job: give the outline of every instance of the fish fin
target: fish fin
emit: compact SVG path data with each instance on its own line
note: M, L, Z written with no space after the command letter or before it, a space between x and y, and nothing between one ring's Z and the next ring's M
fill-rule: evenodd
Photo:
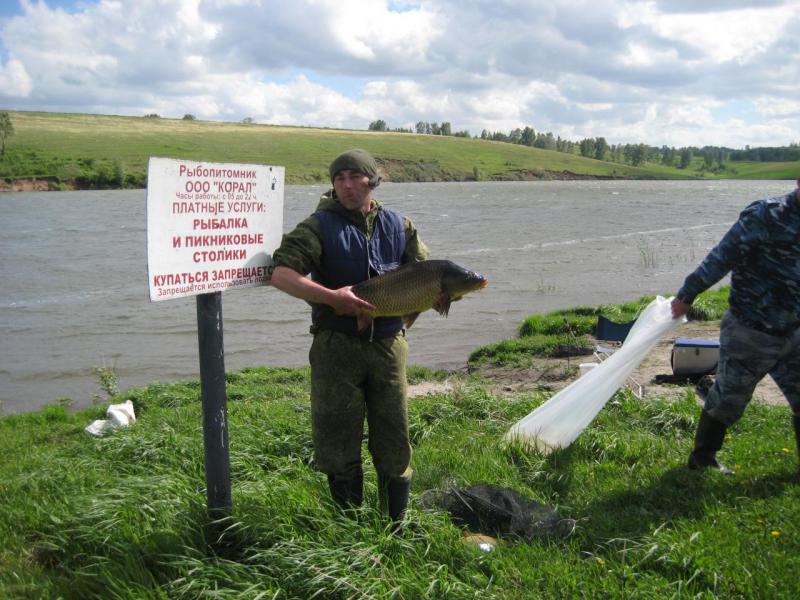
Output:
M420 314L420 312L415 312L417 313L412 313L402 316L402 320L405 328L407 329L411 327L414 323Z
M452 300L447 294L441 293L436 298L433 304L433 308L441 315L447 317L449 312L450 305Z
M367 328L371 325L373 321L373 317L366 313L359 313L356 318L357 318L357 328L359 332Z

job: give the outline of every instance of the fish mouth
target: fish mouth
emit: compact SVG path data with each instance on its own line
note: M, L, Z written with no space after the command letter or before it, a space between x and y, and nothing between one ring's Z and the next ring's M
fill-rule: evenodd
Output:
M455 296L459 298L471 292L478 291L487 287L489 281L481 277L479 280L475 281L466 289L460 292Z

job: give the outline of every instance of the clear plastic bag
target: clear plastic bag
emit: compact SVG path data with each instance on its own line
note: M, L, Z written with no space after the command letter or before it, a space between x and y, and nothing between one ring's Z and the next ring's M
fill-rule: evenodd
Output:
M631 329L621 347L606 360L579 378L514 425L505 436L505 440L519 440L547 453L555 449L568 447L592 421L614 393L633 372L662 337L685 322L686 318L673 319L671 313L671 299L658 296L642 312Z

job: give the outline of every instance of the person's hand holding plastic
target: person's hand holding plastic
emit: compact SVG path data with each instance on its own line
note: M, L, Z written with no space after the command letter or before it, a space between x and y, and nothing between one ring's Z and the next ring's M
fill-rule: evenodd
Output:
M676 297L671 301L671 313L673 319L677 319L682 317L688 313L692 305L683 302Z

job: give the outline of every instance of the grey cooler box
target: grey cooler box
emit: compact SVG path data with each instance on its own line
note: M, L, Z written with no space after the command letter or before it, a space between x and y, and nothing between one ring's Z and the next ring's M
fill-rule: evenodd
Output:
M700 376L715 373L719 359L719 339L701 339L683 338L677 337L674 342L671 359L673 374L680 376Z

